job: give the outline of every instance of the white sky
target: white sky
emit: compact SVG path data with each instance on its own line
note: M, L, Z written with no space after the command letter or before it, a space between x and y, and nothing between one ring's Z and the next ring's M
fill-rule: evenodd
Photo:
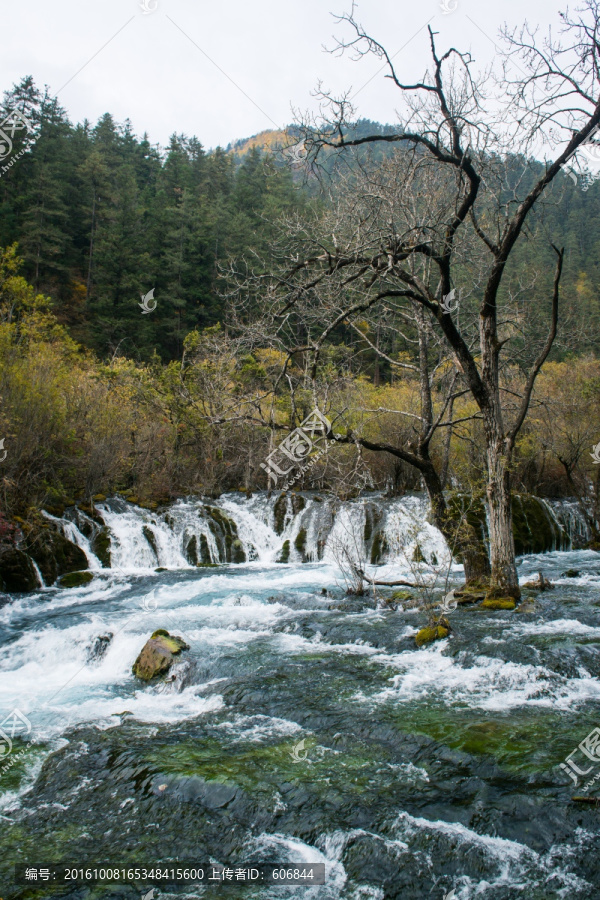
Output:
M315 109L312 93L319 79L334 94L351 86L357 92L382 66L373 56L357 63L327 54L322 45L333 46L333 36L350 36L349 26L336 25L331 14L349 10L351 0L226 0L220 3L191 0L145 0L155 10L144 15L139 0L29 0L5 4L2 13L3 50L0 62L0 90L6 90L26 75L32 75L40 89L47 83L74 123L86 118L94 123L107 111L119 122L129 117L138 136L146 130L152 143L166 144L171 133L195 134L207 148L292 122L291 108ZM438 50L452 46L471 52L481 69L491 61L500 25L519 25L526 19L546 31L549 24L556 28L567 0L445 0L454 11L442 15L440 0L362 0L357 9L357 19L394 55L400 77L413 81L421 77L428 62L427 22L438 32ZM383 123L394 122L398 91L381 74L360 91L357 114ZM223 70L224 75L203 53Z

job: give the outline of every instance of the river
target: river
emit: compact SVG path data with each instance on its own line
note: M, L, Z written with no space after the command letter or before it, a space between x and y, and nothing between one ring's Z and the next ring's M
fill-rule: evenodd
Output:
M228 494L212 504L235 524L246 562L199 568L189 563L191 551L215 559L236 549L206 517L206 502L181 501L162 515L115 499L98 506L112 537L111 568L101 567L81 516L64 520L63 529L86 550L95 580L77 589L48 588L11 598L0 609L0 706L5 716L16 707L30 726L18 728L6 763L0 760L1 882L3 898L140 898L141 885L51 887L15 884L14 864L41 865L62 861L78 866L194 860L234 866L255 861L326 864L326 883L318 887L221 887L236 897L296 897L341 900L445 898L453 889L456 900L544 900L600 897L599 809L571 800L586 790L583 777L576 786L560 765L600 723L600 553L579 549L525 555L518 562L522 585L542 571L556 586L510 612L461 607L452 612L450 637L418 650L413 637L426 620L423 612L385 603L386 589L348 597L339 547L353 546L372 577L429 581L439 596L461 581L461 567L450 562L442 536L427 523L425 502L418 496L380 503L381 523L371 501L358 500L335 506L315 495L276 511L273 499L260 494L249 499ZM142 684L131 673L132 664L150 634L162 627L191 645L175 665L176 680ZM215 885L157 887L157 898L213 896ZM576 764L600 773L600 761L577 751ZM378 564L369 562L377 532L385 545ZM563 517L577 531L576 515L563 504ZM600 780L586 794L595 797Z

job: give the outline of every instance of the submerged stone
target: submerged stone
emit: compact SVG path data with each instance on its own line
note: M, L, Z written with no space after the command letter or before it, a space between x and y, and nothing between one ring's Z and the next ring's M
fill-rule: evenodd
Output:
M60 587L67 588L73 588L83 586L89 583L93 580L93 573L88 571L80 571L78 572L73 572L65 574L59 579L58 584Z

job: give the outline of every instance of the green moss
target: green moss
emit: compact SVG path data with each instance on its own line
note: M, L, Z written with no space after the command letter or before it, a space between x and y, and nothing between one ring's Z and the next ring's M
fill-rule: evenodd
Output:
M169 637L169 633L167 630L163 629L158 629L151 635L151 639L155 639L160 636Z
M492 597L486 597L481 604L481 608L499 610L514 610L516 606L515 600L509 597L502 598Z
M190 565L197 566L199 561L198 556L197 539L195 534L190 539L185 545L184 551L185 557L187 561Z
M297 551L302 555L303 561L305 557L306 542L307 534L306 529L301 528L298 533L294 541L294 546Z
M287 494L283 491L277 499L274 505L274 529L277 535L281 535L284 529L287 510Z
M281 551L277 560L278 563L289 563L290 547L290 542L291 541L287 540L283 543Z
M440 625L435 626L427 626L419 630L415 638L416 643L418 647L428 644L436 640L446 638L449 632L448 629Z
M242 563L246 561L246 554L242 543L240 539L236 539L232 541L231 550L231 561L235 563Z
M59 586L65 588L73 588L82 586L90 583L93 579L93 573L86 571L79 572L68 573L62 576L61 577L58 582Z
M393 601L402 601L411 600L412 596L411 592L406 590L399 590L401 591L396 591L392 594L390 599Z
M107 527L103 527L94 537L91 544L92 551L97 557L104 568L111 568L111 543L110 532Z

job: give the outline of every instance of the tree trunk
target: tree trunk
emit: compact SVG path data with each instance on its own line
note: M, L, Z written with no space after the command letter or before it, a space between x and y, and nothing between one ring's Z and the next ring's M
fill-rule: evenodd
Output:
M518 599L520 595L516 565L511 503L511 496L509 462L499 448L499 441L488 441L487 455L488 459L488 477L487 490L488 525L490 545L491 577L492 582L503 596L510 596Z

